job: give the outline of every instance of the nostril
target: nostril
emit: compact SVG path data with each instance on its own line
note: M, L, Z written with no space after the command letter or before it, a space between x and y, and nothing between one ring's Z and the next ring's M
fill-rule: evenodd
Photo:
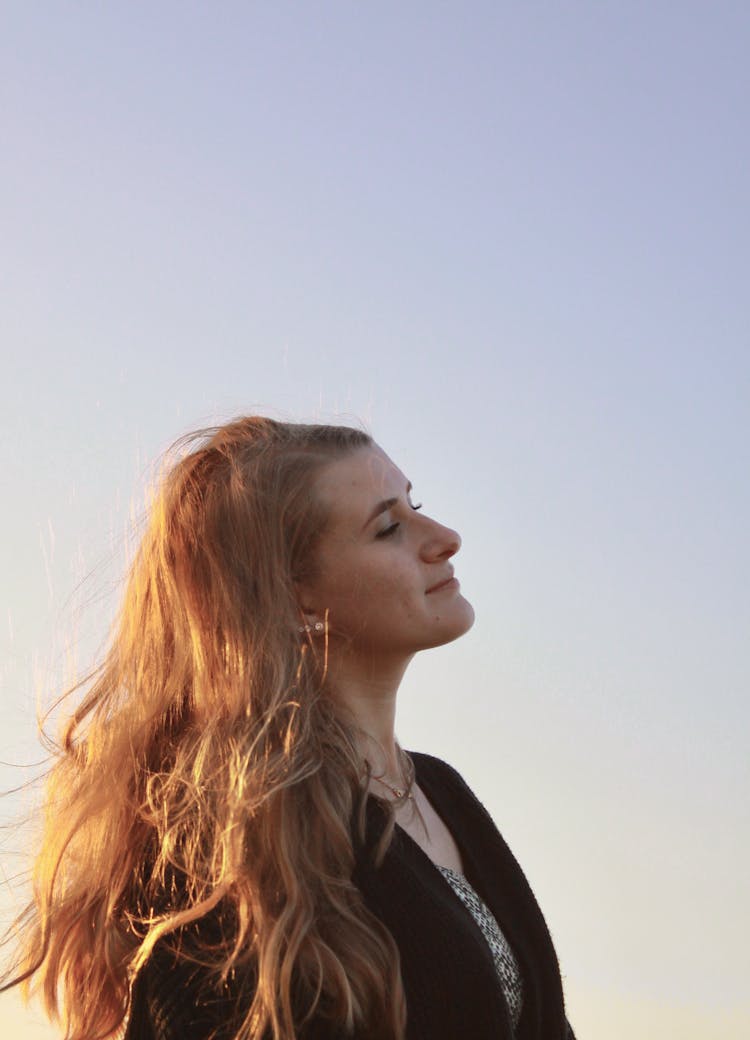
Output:
M432 560L450 559L461 547L461 539L457 532L439 525L440 529L436 535L424 543L422 550L422 554L425 559Z
M461 546L462 542L460 535L455 531L451 531L449 540L450 546L450 554L452 555L459 551Z

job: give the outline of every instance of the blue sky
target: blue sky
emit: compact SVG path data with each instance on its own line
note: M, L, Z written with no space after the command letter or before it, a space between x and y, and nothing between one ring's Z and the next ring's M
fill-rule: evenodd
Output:
M463 534L457 569L479 620L465 640L416 661L402 688L398 727L404 744L453 760L490 808L536 889L559 949L574 1022L609 1035L745 1036L750 1016L743 971L748 845L748 470L750 210L748 125L750 13L743 3L550 3L6 5L0 37L4 148L0 161L3 477L0 691L10 716L0 742L2 760L34 760L34 699L54 695L73 643L83 667L105 634L153 459L184 430L253 410L296 418L362 420L409 476L426 508ZM6 997L0 1017L18 1012Z

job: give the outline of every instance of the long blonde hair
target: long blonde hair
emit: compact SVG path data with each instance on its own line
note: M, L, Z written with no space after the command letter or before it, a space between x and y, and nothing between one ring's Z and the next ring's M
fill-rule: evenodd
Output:
M8 982L41 994L49 1016L62 1019L68 1040L114 1037L128 1016L133 981L158 943L186 954L177 937L215 910L232 926L203 943L195 927L189 956L203 966L205 983L218 988L251 964L256 983L251 1006L235 1002L234 1037L291 1040L303 1019L321 1013L347 1030L365 1028L371 1036L402 1037L405 1013L397 947L385 927L366 909L351 876L355 861L351 820L364 832L365 785L355 727L325 694L325 651L299 632L302 619L293 584L315 568L315 547L327 517L314 492L314 479L324 465L371 442L367 433L346 427L282 423L262 417L245 417L180 439L181 456L162 479L132 567L111 643L101 665L82 684L85 696L69 720L48 778L42 843L34 864L32 902L16 924L20 953ZM393 829L392 813L378 849L381 856Z

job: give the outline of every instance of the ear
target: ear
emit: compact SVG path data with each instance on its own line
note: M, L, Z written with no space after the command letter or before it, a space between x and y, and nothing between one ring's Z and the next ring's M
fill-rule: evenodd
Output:
M310 632L321 632L324 628L321 612L315 608L316 599L313 590L309 584L303 581L295 581L294 583L299 613L299 624L300 630Z
M295 591L296 599L299 609L303 615L311 615L315 613L315 597L312 589L306 581L296 580L293 582Z

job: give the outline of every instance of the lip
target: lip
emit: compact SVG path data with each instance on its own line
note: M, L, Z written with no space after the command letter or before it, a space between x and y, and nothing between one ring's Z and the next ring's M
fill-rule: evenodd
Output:
M428 589L426 594L430 594L436 592L460 587L458 579L452 576L440 583Z

